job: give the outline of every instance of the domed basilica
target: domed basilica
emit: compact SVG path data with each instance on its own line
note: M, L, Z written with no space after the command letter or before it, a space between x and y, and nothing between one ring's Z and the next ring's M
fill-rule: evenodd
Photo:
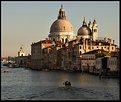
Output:
M78 38L86 39L90 39L95 41L98 34L98 27L95 19L92 25L91 20L88 24L88 26L85 18L84 19L83 24L79 29L77 33L77 36L74 34L73 27L70 22L66 19L65 11L63 7L63 5L61 5L61 8L59 10L59 14L57 20L55 21L54 22L51 26L50 29L49 39L52 40L56 41L60 41L64 43L67 41L71 41L77 38L78 35Z
M54 21L51 26L50 29L49 36L48 34L49 39L47 38L44 40L40 40L39 42L33 43L31 45L31 68L36 69L42 70L43 68L58 69L66 67L64 68L72 68L70 67L76 64L74 63L78 64L79 58L81 58L82 55L91 51L99 50L103 50L108 52L109 53L115 52L118 51L118 47L111 38L96 37L98 36L98 26L96 21L95 18L92 24L90 20L88 24L85 18L84 19L82 23L82 26L78 29L77 34L78 35L74 34L74 32L72 24L67 20L63 6L61 4L61 8L59 10L59 14L57 18L58 19Z
M69 41L73 40L77 37L76 36L74 33L73 28L71 24L66 18L65 11L62 5L61 4L61 8L60 8L58 17L56 21L53 21L55 22L51 25L50 30L49 39L51 40L60 41L64 43L68 40Z

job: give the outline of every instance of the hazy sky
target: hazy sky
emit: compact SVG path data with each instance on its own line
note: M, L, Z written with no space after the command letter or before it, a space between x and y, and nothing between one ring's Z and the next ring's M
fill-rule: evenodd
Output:
M57 18L59 9L60 9L62 3L65 10L65 13L67 18L71 23L73 27L74 31L76 35L78 30L82 25L82 24L84 17L86 18L87 22L88 23L90 19L93 23L94 17L96 20L98 25L99 31L98 37L109 37L113 39L118 46L119 44L119 2L117 1L89 1L65 1L67 2L61 1L33 1L2 1L1 6L1 22L2 20L1 27L1 47L2 57L11 56L17 56L17 52L18 52L21 45L23 45L26 55L31 54L31 46L32 42L37 42L46 38L47 38L52 24Z

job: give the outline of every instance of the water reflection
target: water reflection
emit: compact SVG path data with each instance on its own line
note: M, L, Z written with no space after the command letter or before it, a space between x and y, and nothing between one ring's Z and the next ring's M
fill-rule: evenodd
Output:
M103 99L107 99L114 100L119 99L119 80L117 79L102 79L100 80L97 76L81 73L72 73L60 71L51 71L47 72L41 71L36 71L23 68L14 68L16 69L8 68L2 68L1 71L1 96L3 100L8 99L15 99L22 100L27 99L25 100L33 99L31 100L50 99L62 99L63 96L63 99L79 99L83 100L92 99L98 99L96 100ZM63 83L67 80L71 81L72 87L69 89L68 90L64 88ZM5 70L9 70L12 72L7 74L6 74L2 72Z

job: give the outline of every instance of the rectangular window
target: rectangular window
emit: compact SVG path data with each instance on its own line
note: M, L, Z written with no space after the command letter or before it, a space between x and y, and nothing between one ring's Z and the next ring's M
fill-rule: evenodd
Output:
M80 52L80 56L82 54L81 50Z
M80 48L81 50L81 45Z
M97 32L97 29L94 29L94 32Z

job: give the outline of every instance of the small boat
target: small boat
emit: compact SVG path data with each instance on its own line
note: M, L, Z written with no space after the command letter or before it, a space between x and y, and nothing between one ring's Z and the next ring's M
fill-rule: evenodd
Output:
M64 84L65 86L70 87L71 86L71 82L69 81L65 81Z
M3 63L2 66L8 66L8 63Z
M11 71L7 70L4 70L3 73L9 73Z
M13 64L9 64L9 66L7 67L12 68L19 68L19 65L14 63Z

